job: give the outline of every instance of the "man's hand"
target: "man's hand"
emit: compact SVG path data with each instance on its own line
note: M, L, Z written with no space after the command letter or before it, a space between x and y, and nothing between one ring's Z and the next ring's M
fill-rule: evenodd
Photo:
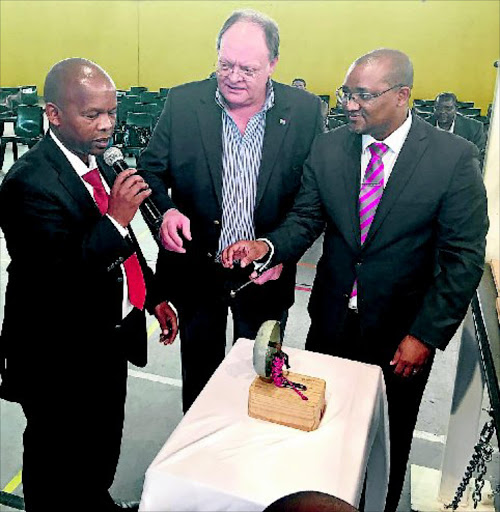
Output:
M170 209L164 214L161 229L160 231L162 244L165 249L171 251L179 253L184 253L187 251L183 246L183 241L178 232L180 230L186 240L191 241L190 220L176 209Z
M270 251L268 244L262 241L248 241L244 240L235 243L224 249L221 256L222 265L226 268L233 268L235 260L239 260L242 269L254 261L262 258Z
M280 276L282 272L283 268L283 264L279 264L265 271L259 276L256 270L250 276L254 283L258 285L261 285L269 281L273 280L277 280Z
M117 176L110 192L107 214L119 223L122 227L127 227L136 213L140 205L152 192L148 185L141 176L138 175L136 169L126 169Z
M411 335L407 335L400 343L390 364L394 366L395 365L394 373L398 375L406 378L414 376L418 374L426 363L433 351L433 349Z
M173 343L178 331L178 326L176 314L166 301L155 306L154 313L160 325L161 331L159 341L165 345L169 345Z

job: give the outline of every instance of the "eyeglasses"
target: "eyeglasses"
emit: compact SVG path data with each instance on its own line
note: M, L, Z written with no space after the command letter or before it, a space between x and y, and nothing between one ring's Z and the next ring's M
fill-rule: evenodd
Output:
M235 72L241 77L245 80L254 79L259 73L261 70L244 66L238 66L234 64L224 61L219 61L216 70L221 76L226 77Z
M354 92L346 91L343 86L338 88L336 91L336 96L339 102L346 104L351 100L359 104L364 103L371 101L387 92L392 90L396 88L400 88L404 86L403 84L398 84L378 93L362 92Z

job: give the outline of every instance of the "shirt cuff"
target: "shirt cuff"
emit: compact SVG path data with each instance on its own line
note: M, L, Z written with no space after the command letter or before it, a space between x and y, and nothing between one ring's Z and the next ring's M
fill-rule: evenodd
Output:
M255 270L260 274L266 270L274 254L274 246L271 241L266 238L259 238L256 240L264 242L268 245L269 249L268 255L264 256L265 259L257 260L253 262Z
M128 229L124 227L113 218L110 215L106 214L106 215L118 231L122 236L124 238L128 236L130 234L129 233Z

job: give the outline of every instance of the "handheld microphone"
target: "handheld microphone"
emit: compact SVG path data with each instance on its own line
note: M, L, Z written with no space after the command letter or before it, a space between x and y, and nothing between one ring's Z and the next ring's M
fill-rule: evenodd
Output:
M160 229L162 224L163 216L149 196L142 203L139 208L143 216L146 223L152 234L154 239L161 245L160 236ZM104 152L103 157L106 164L113 168L116 174L117 174L131 167L126 162L120 149L115 147L110 147Z

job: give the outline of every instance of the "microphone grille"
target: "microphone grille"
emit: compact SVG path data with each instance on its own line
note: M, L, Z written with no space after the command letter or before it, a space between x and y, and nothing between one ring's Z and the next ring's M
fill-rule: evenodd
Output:
M120 149L116 147L110 147L104 152L103 157L106 164L112 167L117 161L122 160L124 159L123 155Z

